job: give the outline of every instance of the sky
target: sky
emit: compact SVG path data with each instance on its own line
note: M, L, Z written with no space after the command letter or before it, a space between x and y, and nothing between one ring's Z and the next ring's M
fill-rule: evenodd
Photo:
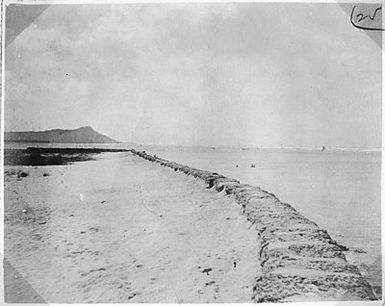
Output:
M97 131L121 141L149 144L219 146L292 146L381 147L381 61L380 36L354 28L349 21L349 5L296 3L227 3L173 4L51 5L7 45L5 52L5 131L40 130L59 128L71 129L90 125ZM6 36L13 32L15 25L22 22L33 6L24 4L12 18L12 22L7 21Z

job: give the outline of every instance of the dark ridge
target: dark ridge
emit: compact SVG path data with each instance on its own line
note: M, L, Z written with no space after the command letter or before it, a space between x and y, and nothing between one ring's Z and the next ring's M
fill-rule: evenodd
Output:
M88 161L95 160L94 155L106 152L126 152L129 150L123 149L111 149L89 148L39 148L32 147L25 149L4 149L4 165L15 166L15 165L34 166L41 166L64 165L71 164L75 162Z
M81 153L86 154L97 154L105 152L127 152L132 150L125 149L121 149L101 148L48 148L32 147L28 147L25 151L28 153L50 154L77 154Z
M37 131L5 132L4 135L4 142L31 142L54 143L117 143L118 141L96 132L91 126L87 126L72 130L59 129L55 129L43 131Z

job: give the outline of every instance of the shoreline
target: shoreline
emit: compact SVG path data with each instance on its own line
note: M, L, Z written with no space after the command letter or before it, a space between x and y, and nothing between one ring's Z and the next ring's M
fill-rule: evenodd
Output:
M239 205L242 205L242 212L255 227L260 241L259 257L261 264L260 271L255 281L253 300L257 302L270 302L324 300L378 300L371 285L364 279L356 266L349 264L344 254L348 249L334 241L326 230L322 229L314 222L303 216L288 204L282 202L273 194L259 188L246 184L242 184L237 180L229 178L217 173L198 169L170 161L131 149L132 153L147 160L202 180L207 184L207 188L212 188L219 192L223 192L233 197Z

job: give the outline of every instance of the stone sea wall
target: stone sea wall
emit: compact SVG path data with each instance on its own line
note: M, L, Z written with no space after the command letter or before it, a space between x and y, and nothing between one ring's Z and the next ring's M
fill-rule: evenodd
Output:
M317 224L298 213L291 205L282 202L272 194L257 187L245 184L217 173L197 169L149 155L144 152L131 150L133 154L158 164L200 179L206 182L208 188L212 188L219 192L223 192L233 197L242 207L243 212L249 221L255 225L260 244L258 258L261 264L261 268L255 280L253 289L255 302L268 302L318 300L377 300L370 285L361 275L357 267L348 263L344 254L347 248L335 242L325 230L320 228Z

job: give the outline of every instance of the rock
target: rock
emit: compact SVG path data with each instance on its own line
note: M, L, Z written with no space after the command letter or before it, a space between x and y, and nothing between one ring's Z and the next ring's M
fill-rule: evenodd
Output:
M134 298L137 294L138 293L134 293L130 294L127 298L128 299L130 300L130 299Z
M356 247L353 248L350 249L350 250L355 253L364 254L365 254L368 252L364 250L364 249Z
M212 270L212 268L206 268L202 270L202 273L206 273L208 276L209 274Z
M21 170L20 169L17 173L17 178L21 178L29 176L29 173Z

